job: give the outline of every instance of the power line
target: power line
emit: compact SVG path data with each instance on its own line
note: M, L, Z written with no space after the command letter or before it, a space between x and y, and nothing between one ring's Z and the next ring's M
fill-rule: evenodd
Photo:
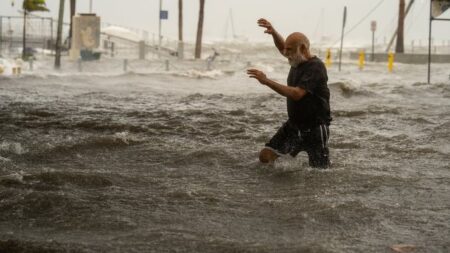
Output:
M397 20L397 17L398 13L396 12L393 16L389 24L388 22L382 30L385 32L381 34L391 34L395 32L396 26L395 24ZM380 36L382 36L383 35L379 35L377 38L378 40ZM379 30L381 31L381 29Z
M344 34L344 36L349 34L350 33L355 29L364 21L376 10L378 9L385 0L380 0L366 15L353 26L347 31ZM333 46L341 40L339 38L338 40L334 42L331 46L331 47Z
M422 6L423 5L419 12L415 12L415 15L411 17L411 21L408 26L407 29L407 31L408 33L413 26L417 20L418 19L417 17L421 16L423 12L426 8L425 3L426 5L426 2L422 2ZM415 7L414 5L413 8ZM414 12L414 9L413 10Z

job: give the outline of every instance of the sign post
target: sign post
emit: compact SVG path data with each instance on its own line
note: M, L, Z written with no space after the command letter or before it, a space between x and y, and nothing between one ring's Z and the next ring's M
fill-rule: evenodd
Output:
M160 0L159 3L159 16L159 38L158 49L160 49L162 41L162 36L161 32L162 28L162 20L167 20L168 18L168 11L164 10L162 10L162 0Z
M372 21L371 23L372 39L372 48L371 61L373 62L375 59L374 51L375 45L374 47L375 41L375 32L377 28L377 23L376 21Z
M341 71L341 67L342 53L343 48L344 32L346 23L347 15L347 8L346 6L344 7L343 22L341 38L341 42L339 54L339 71Z
M161 44L161 23L162 25L161 21L161 17L162 5L162 0L160 0L159 3L159 16L158 14L159 18L159 31L158 42L159 40L158 45L158 50L160 50Z
M0 57L2 53L2 48L3 44L2 40L4 39L2 39L3 27L2 25L3 21L1 16L0 19Z

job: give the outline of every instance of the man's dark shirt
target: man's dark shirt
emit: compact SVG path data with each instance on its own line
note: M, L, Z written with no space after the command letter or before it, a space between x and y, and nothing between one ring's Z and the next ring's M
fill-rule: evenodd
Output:
M287 107L289 120L301 129L308 129L323 124L329 125L331 121L330 107L329 103L330 93L327 83L328 80L327 71L322 61L315 56L306 62L300 64L296 67L291 67L288 78L288 86L295 87L299 87L308 92L303 98L297 101L287 98Z

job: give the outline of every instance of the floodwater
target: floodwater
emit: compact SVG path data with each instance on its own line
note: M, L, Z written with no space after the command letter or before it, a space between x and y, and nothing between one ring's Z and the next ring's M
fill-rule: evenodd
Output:
M120 74L121 62L104 60L83 66L83 72L71 71L51 72L51 59L37 61L34 71L19 77L0 77L0 252L390 252L391 245L402 244L414 245L416 252L450 252L450 96L449 65L433 65L433 84L426 84L426 66L398 64L394 73L388 73L386 64L370 64L361 72L354 62L346 62L341 73L333 66L329 72L333 120L331 128L330 150L333 166L327 170L309 169L306 154L301 154L296 158L282 158L273 166L264 166L258 163L258 152L287 118L284 99L244 74L247 64L261 69L280 82L286 82L288 63L269 54L222 65L213 71L197 70L198 62L173 62L174 67L166 73L159 63L131 62L129 73ZM67 63L66 68L76 69L76 63Z

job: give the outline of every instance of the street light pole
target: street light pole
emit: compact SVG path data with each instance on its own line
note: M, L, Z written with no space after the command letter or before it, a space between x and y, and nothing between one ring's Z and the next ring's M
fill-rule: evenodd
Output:
M428 48L428 64L427 79L427 83L430 84L431 78L431 52L432 34L432 23L433 19L432 8L432 1L430 0L430 6L429 23L429 31Z
M160 0L159 3L159 16L158 14L159 20L159 35L158 39L159 37L158 49L160 49L162 40L161 32L162 22L161 18L162 4L162 0Z
M375 48L375 32L377 27L377 23L376 21L372 21L371 23L372 39L372 46L371 61L374 61L375 57L375 52L374 54Z
M347 14L347 8L345 5L344 9L343 20L342 31L341 38L341 42L339 54L339 71L341 71L342 52L343 48L344 34L345 36L344 32L346 24Z

